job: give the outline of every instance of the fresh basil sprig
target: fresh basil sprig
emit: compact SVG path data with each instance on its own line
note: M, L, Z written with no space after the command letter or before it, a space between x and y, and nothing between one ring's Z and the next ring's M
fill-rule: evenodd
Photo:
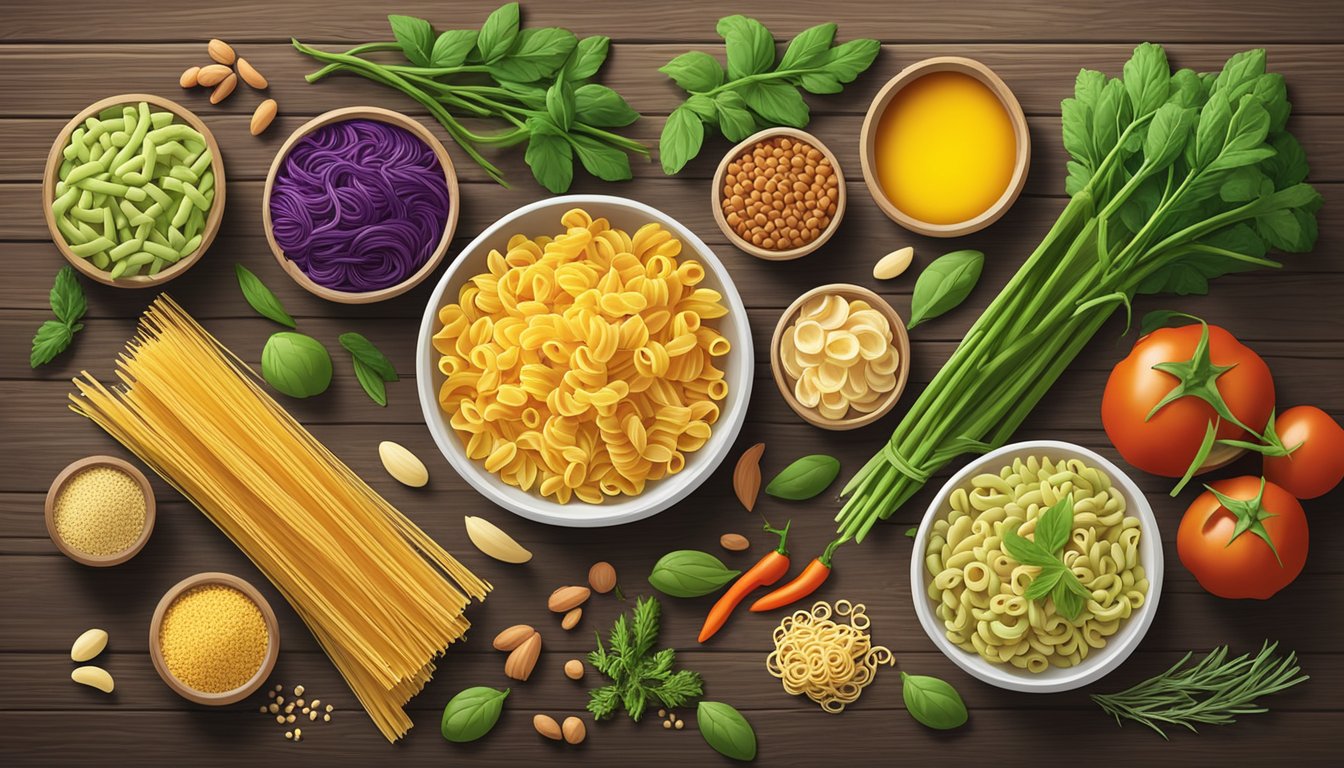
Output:
M839 473L840 467L839 461L831 456L817 454L801 457L783 470L767 485L765 492L775 497L790 500L805 500L815 497L829 487Z
M44 321L33 338L29 365L34 369L49 362L70 346L75 334L85 327L80 321L87 311L87 300L71 266L67 265L59 269L49 296L50 306L57 319Z
M1066 495L1038 517L1035 530L1035 540L1029 540L1014 531L1005 531L1002 540L1004 550L1021 564L1042 568L1040 572L1025 591L1025 597L1030 600L1041 602L1048 597L1053 601L1057 612L1069 620L1077 619L1091 595L1071 569L1064 565L1057 553L1068 543L1073 527L1073 496Z
M700 701L697 708L697 725L706 742L715 750L729 758L746 762L753 760L757 752L757 738L749 722L734 708L721 702L709 701Z
M474 741L483 737L491 731L499 719L505 699L512 689L499 690L492 688L479 686L465 689L454 696L445 707L441 722L441 733L446 740L459 743Z
M392 364L384 354L364 336L355 332L346 332L339 337L339 342L351 355L356 376L362 387L372 400L380 406L386 406L387 400L385 383L400 380Z
M259 314L289 328L296 328L296 321L285 309L277 296L252 272L240 263L235 265L235 271L240 288L248 304Z
M903 699L910 714L919 722L930 728L941 730L950 730L961 726L968 720L968 711L958 692L948 683L938 678L921 675L912 675L901 672Z
M716 557L706 552L694 550L676 550L666 554L657 561L649 577L650 585L671 597L690 598L706 595L718 590L741 574L739 570L730 569Z
M727 69L706 52L692 51L678 56L659 69L690 95L669 116L661 134L659 151L663 170L668 176L677 173L700 152L707 126L716 127L729 141L738 142L763 127L780 125L802 128L809 123L810 113L801 91L817 94L835 94L870 66L880 49L878 40L858 39L834 46L836 23L823 23L800 32L790 43L776 66L774 38L764 25L752 18L736 14L721 19L715 29L725 42Z
M431 23L421 18L398 15L388 16L395 43L366 43L342 53L323 52L293 40L294 47L325 65L306 77L312 83L336 71L351 72L400 91L425 106L469 156L499 183L507 186L501 171L482 154L481 148L515 146L526 142L525 159L538 183L557 195L568 190L573 178L575 159L591 174L608 182L632 178L628 153L648 155L648 149L639 142L608 130L632 124L639 116L613 89L589 81L605 62L611 40L603 35L580 39L570 30L556 27L522 29L518 4L512 1L492 12L479 30L446 30L435 36ZM502 131L477 134L463 125L461 118L492 118L505 123ZM384 64L365 57L366 52L399 50L410 64Z
M953 309L965 300L977 283L983 269L984 253L974 250L961 250L948 253L934 260L920 273L913 291L911 314L907 328L913 328L926 320L939 316Z

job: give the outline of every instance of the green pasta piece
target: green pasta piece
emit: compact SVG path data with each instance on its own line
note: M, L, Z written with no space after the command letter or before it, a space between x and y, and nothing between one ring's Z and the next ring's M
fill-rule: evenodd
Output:
M193 212L188 221L183 233L185 238L189 239L202 231L204 223L204 213L193 207Z
M111 142L113 146L119 149L124 147L128 144L130 136L126 131L115 131L111 133Z
M171 221L171 226L175 228L185 225L193 206L192 202L189 198L184 196L175 213Z
M79 232L81 236L81 242L87 242L101 236L87 224L79 221L72 222Z
M164 259L156 258L151 263L148 270L146 272L147 275L152 276L156 275L162 268L167 263Z
M167 233L167 237L169 245L175 252L180 251L181 247L186 243L188 239L177 226L170 226ZM195 210L193 206L188 210Z
M83 208L93 208L94 192L84 189L80 189L81 194L79 198L78 207Z
M134 253L141 251L145 240L132 238L130 239L123 239L121 243L109 250L109 256L114 260L120 260Z
M200 134L187 124L177 123L153 130L148 135L149 140L161 145L171 141L178 142L188 140L192 138L200 139Z
M59 216L55 219L58 228L65 238L68 244L74 244L86 242L88 238L81 233L72 221L64 216Z
M174 119L174 115L169 112L156 112L151 115L152 128L159 129L171 124ZM142 103L147 111L148 105L142 101Z
M152 241L145 241L142 246L143 251L151 254L158 258L176 258L178 254L177 250L171 246L171 238L170 245L165 246Z
M74 159L80 162L87 162L91 157L91 152L87 144L83 142L85 131L82 127L76 129L72 134L70 147L74 152L74 156L70 159Z
M210 207L210 201L196 189L194 185L184 182L183 189L185 196L198 208L206 212Z
M201 234L197 234L189 239L185 245L178 251L183 257L195 251L200 245L203 238Z
M111 209L105 207L100 209L102 214L103 222L103 236L110 241L116 243L116 230Z
M145 158L144 166L141 172L152 178L156 176L157 156L157 146L152 142L146 140L143 144L142 153Z
M56 218L61 219L65 214L75 203L81 194L81 190L72 187L68 189L62 194L60 194L52 204L52 211Z
M64 182L72 170L77 167L73 160L68 159L64 159L58 167L57 177L60 182Z
M142 186L148 197L161 205L166 209L170 209L174 202L174 198L164 191L157 185L153 183L147 183Z
M165 233L151 227L147 234L147 239L150 241L165 245L170 245L170 244Z
M141 210L134 205L130 200L123 199L118 202L118 206L127 218L128 222L131 226L136 226L133 220L141 214Z
M201 175L211 166L212 160L212 154L207 148L191 163L190 168L192 172Z
M177 178L170 176L164 176L159 181L163 188L178 194L182 194L183 190L183 181Z
M190 154L186 147L177 141L170 141L163 143L155 143L157 153L160 155L168 155L179 161L184 161Z
M108 149L116 149L112 146L110 134L104 133L98 137L97 144L105 150Z
M176 165L170 169L169 176L195 185L199 180L199 176L192 171L188 165Z
M65 180L69 184L77 184L85 179L91 178L105 170L105 166L101 161L95 160L80 165L75 168Z
M97 224L101 225L103 220L101 211L106 209L76 207L69 210L68 215L74 220L92 224Z
M145 157L142 155L136 155L117 165L113 169L113 176L124 176L125 174L133 172L143 168ZM113 159L114 164L120 156L119 155Z
M119 117L124 115L124 106L114 106L103 109L97 116L101 119L106 119Z
M96 253L108 250L114 245L112 240L99 236L86 242L69 246L72 253L83 258L86 258Z
M130 219L130 225L135 226L146 224L154 225L159 215L163 213L163 208L157 203L153 203L144 211L137 216Z
M120 180L124 183L135 188L143 190L143 186L149 181L143 174L136 172L132 172L127 174Z
M106 252L99 252L90 257L89 261L96 267L102 270L106 270L111 263L111 261Z
M130 193L131 188L126 185L94 178L86 178L77 183L77 186L91 193L103 193L118 197L134 200ZM140 195L140 199L144 199L144 191L136 188Z
M212 172L208 171L201 176L200 180L196 185L198 191L205 195L213 201L214 175Z

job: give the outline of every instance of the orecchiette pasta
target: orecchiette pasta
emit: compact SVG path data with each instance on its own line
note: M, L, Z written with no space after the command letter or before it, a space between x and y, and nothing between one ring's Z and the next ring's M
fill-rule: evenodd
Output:
M896 387L900 356L892 343L893 333L886 316L861 299L848 300L838 294L822 294L805 303L797 319L781 336L780 357L786 376L791 380L795 397L806 407L817 409L822 416L835 419L843 418L852 410L868 414L880 408L884 396Z
M476 276L460 289L458 301L439 310L440 328L432 339L444 379L438 399L470 457L511 485L566 503L573 498L596 505L608 496L637 495L651 482L683 469L687 455L707 443L729 385L714 360L729 353L729 341L704 322L726 315L719 292L698 286L706 275L700 262L678 258L683 244L654 222L630 234L575 208L560 218L565 231L553 237L513 235L504 253L490 251L487 272Z
M1046 458L1018 459L999 473L975 475L969 487L953 491L946 516L934 521L925 553L925 565L930 578L927 591L951 641L993 663L1006 663L1035 674L1051 667L1073 667L1106 642L1145 600L1149 585L1139 555L1140 519L1126 515L1126 501L1105 473L1076 459L1056 461ZM1082 611L1073 621L1057 614L1051 599L1040 603L1026 599L1025 591L1041 569L1018 563L1000 547L1004 533L1011 530L1032 539L1039 516L1067 493L1074 501L1073 529L1061 557L1091 594Z

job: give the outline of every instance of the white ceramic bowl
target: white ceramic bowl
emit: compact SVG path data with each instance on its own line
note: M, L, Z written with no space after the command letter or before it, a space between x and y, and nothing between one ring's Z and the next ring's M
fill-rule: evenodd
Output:
M1162 587L1164 567L1160 535L1151 507L1140 490L1126 474L1104 457L1084 447L1061 441L1037 440L1011 444L978 457L953 476L939 491L920 524L915 540L911 563L912 598L921 624L932 641L950 660L973 677L1000 688L1031 693L1050 693L1074 689L1094 682L1120 666L1139 644L1150 626L1157 610ZM1072 668L1051 667L1044 672L1033 674L1007 664L994 664L953 644L946 636L943 624L934 614L935 603L927 596L928 578L924 563L924 555L930 531L936 518L944 513L946 501L955 489L969 483L972 476L986 472L996 473L1016 459L1043 455L1055 460L1077 458L1103 471L1125 495L1128 515L1137 516L1141 520L1140 558L1149 582L1147 598L1142 606L1128 618L1101 649L1094 649L1083 662Z
M573 195L543 199L517 209L486 229L462 251L440 280L430 298L420 328L416 365L418 390L425 419L437 445L456 471L487 499L529 520L569 527L595 527L621 524L647 518L682 500L708 478L730 451L743 423L749 399L754 369L752 342L745 308L725 266L701 239L670 216L648 205L620 197L599 195ZM631 232L648 222L657 222L683 242L682 258L696 258L707 271L702 285L720 292L729 313L713 322L732 345L721 365L730 388L709 441L699 450L687 455L683 471L651 483L638 497L614 497L594 506L575 499L565 505L509 485L466 456L463 445L439 404L437 394L443 380L431 340L439 325L437 314L442 305L456 301L460 287L473 276L486 271L486 260L490 249L504 250L510 236L521 233L531 236L559 233L561 215L571 208L583 208L595 217L606 217L612 225Z

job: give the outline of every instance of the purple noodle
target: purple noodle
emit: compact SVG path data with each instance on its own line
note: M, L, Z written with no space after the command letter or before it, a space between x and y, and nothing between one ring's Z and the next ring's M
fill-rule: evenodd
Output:
M339 291L364 292L390 287L408 279L427 262L443 235L451 205L443 168L433 149L409 131L380 121L355 119L322 126L296 143L283 162L272 187L270 203L273 236L285 255L317 284Z

